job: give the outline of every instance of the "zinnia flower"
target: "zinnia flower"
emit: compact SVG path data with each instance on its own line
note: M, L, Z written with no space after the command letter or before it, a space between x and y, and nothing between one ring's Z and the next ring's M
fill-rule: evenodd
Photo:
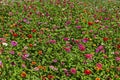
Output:
M84 74L89 75L92 73L89 69L85 69L87 70L84 70Z
M26 72L23 71L21 74L21 77L24 78L27 76Z
M85 43L90 39L86 38L85 38L81 41Z
M100 71L102 68L102 64L100 63L98 63L97 62L96 67L99 68Z
M4 42L3 41L2 45L7 46L8 46L8 44Z
M101 79L97 77L96 79L95 77L95 80L99 80Z
M76 68L71 68L70 71L72 74L76 74L77 72Z
M93 55L94 54L85 54L85 57L88 59L92 59Z
M17 42L15 41L11 41L11 45L13 46L17 46Z
M116 62L117 61L120 61L120 57L115 57Z
M84 45L80 44L78 45L79 49L79 50L84 51L86 50L84 49L86 49Z

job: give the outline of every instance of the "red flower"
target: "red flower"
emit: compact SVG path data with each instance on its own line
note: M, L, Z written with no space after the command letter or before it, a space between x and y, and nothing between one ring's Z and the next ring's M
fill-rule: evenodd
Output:
M120 49L120 44L119 45L118 43L117 48Z
M89 69L85 70L84 69L84 74L89 75L92 73Z
M36 29L32 29L32 32L36 32Z
M88 22L88 24L89 26L93 25L93 22Z
M104 41L108 41L108 38L104 37L103 39Z
M19 35L17 33L13 33L13 36L16 37Z
M29 33L28 38L32 38L32 34L30 34Z

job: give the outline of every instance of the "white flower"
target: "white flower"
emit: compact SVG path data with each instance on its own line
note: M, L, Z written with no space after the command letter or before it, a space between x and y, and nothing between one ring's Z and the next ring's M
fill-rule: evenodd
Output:
M2 45L7 46L8 46L8 44L4 42L3 41Z

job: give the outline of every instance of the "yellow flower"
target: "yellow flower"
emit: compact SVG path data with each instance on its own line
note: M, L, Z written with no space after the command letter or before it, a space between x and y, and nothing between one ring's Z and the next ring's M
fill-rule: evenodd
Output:
M4 34L5 37L8 37L10 35L8 34Z
M93 46L96 46L96 44L93 44Z
M89 40L92 41L91 37Z
M96 79L95 77L95 80L99 80L101 79L97 77Z

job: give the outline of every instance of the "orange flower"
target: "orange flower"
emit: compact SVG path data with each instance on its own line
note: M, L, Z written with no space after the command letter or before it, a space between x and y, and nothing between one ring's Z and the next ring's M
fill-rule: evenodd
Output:
M46 68L45 66L40 66L39 64L38 68L41 69L43 69L45 72Z
M27 76L26 72L23 71L21 74L21 77L24 78Z
M49 78L47 79L54 79L54 77L55 76L51 75L46 76Z
M38 68L41 69L44 67L39 65Z
M102 68L96 67L95 66L95 70L100 71L98 70L102 70Z
M28 45L31 47L34 45L30 44Z
M32 61L32 65L36 65L36 62L34 61Z
M42 50L39 50L38 53L40 56L42 54Z
M95 80L100 80L100 78L95 78Z

